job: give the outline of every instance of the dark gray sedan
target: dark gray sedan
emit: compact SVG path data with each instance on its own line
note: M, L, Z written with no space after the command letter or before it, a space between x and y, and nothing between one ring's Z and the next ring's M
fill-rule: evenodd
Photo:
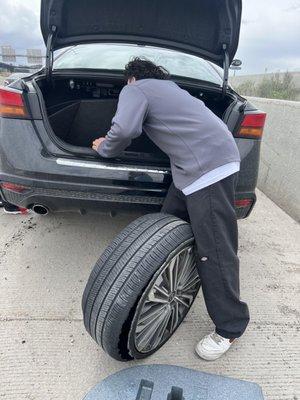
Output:
M0 179L1 195L9 202L42 214L50 212L73 210L83 213L90 210L111 211L139 210L145 212L159 210L172 179L168 157L153 144L145 134L133 141L123 154L113 160L102 159L91 147L92 141L107 132L116 109L119 94L125 84L122 74L125 65L132 56L144 56L166 67L170 72L173 80L194 96L203 100L208 107L226 123L235 138L241 154L242 161L237 190L236 207L239 218L247 217L254 206L259 160L261 139L266 116L232 89L228 84L228 72L238 46L241 16L241 0L192 0L187 3L175 0L170 13L169 1L165 0L157 3L158 8L148 1L134 0L127 9L120 0L107 0L82 2L77 0L71 2L43 0L41 26L47 49L47 60L46 67L34 74L0 89ZM55 52L62 49L61 55L55 58ZM137 17L132 18L132 9Z

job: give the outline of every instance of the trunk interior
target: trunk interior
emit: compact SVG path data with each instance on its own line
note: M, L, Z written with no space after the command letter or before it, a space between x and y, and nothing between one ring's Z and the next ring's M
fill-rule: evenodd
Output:
M105 136L110 128L112 119L117 109L118 97L121 90L125 83L118 79L113 79L66 77L53 77L53 84L48 82L43 78L36 81L42 93L45 104L47 114L50 125L55 135L67 144L90 149L93 141L101 136ZM179 85L183 88L187 90L194 96L201 99L216 115L222 118L225 112L234 99L230 96L222 97L222 94L212 89L203 89L192 87L185 85ZM132 141L131 146L126 149L127 159L129 154L141 157L144 156L147 160L168 162L168 157L143 133L140 137Z

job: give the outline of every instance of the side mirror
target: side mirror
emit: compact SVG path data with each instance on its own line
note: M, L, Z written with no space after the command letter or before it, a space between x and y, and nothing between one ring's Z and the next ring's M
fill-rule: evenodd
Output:
M233 60L231 66L236 67L240 67L242 65L242 61L238 59L234 59L236 60Z

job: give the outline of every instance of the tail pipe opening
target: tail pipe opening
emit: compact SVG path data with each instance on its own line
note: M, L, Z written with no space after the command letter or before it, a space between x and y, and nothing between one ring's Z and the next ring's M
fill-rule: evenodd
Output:
M33 212L39 215L45 216L49 214L49 210L46 206L38 204L34 204L32 207Z

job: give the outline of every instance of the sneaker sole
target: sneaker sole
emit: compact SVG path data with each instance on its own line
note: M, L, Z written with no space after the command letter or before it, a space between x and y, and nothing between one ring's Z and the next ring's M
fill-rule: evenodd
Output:
M195 353L202 359L206 361L215 361L222 357L223 355L227 353L227 352L230 348L223 353L219 355L216 357L210 357L205 355L199 351L198 347L195 348Z
M6 211L4 208L4 212L5 214L16 215L21 215L22 213L23 212L17 211L13 211L15 212Z
M4 206L3 211L5 214L16 215L26 215L30 213L30 210L29 209L25 209L21 208L20 210L16 211L9 211L5 209L5 208Z

